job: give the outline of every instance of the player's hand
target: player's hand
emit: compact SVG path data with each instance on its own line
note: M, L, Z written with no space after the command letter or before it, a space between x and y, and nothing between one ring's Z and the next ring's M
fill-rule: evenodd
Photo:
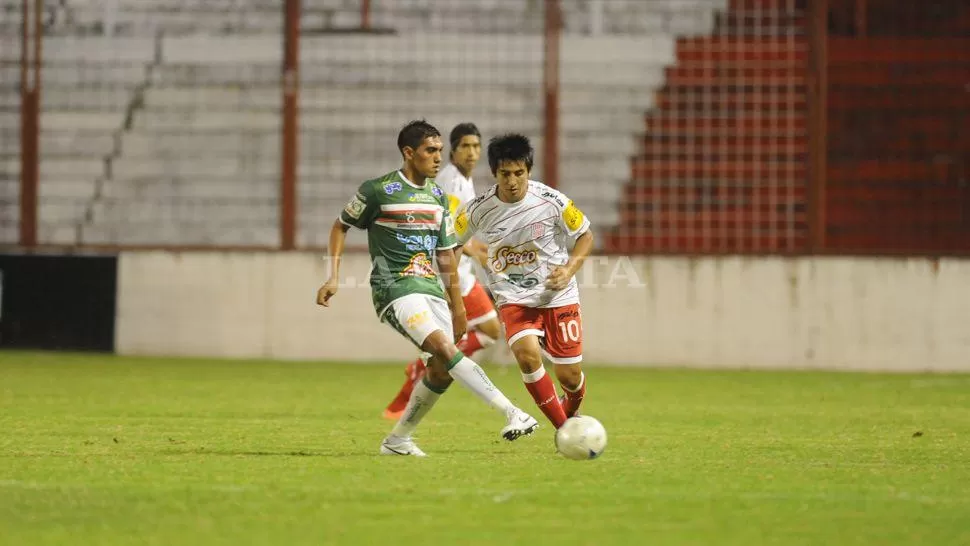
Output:
M544 284L547 289L554 290L561 290L566 288L572 276L566 267L556 266L551 267L549 275L547 276Z
M325 307L329 307L329 300L337 293L338 285L337 280L331 277L318 291L316 300L317 304Z
M452 307L452 318L454 341L456 344L464 337L467 331L467 319L464 307Z

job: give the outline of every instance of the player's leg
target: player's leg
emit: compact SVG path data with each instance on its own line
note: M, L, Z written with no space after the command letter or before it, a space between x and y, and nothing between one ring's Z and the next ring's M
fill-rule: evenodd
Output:
M421 421L451 384L451 378L446 374L430 373L416 381L405 409L389 435L382 442L381 453L388 455L409 455L422 456L426 455L412 442L411 435ZM399 299L388 306L381 319L412 342L420 347L428 337L440 330L428 301L429 297L419 294L413 294Z
M472 289L462 298L466 310L468 333L457 345L458 349L468 356L474 359L478 351L486 348L494 343L500 334L500 329L497 317L498 315L490 298L480 283L476 281Z
M469 331L465 337L457 343L458 349L470 358L475 359L477 352L493 344L501 334L500 324L497 318L497 313L490 297L481 284L476 281L472 289L463 297ZM425 363L421 358L417 358L407 366L405 372L407 377L396 396L383 412L383 416L388 419L397 420L402 413L409 399L415 382L421 378L425 372Z
M445 301L434 298L429 298L437 323L443 328L430 334L422 345L422 349L434 356L429 362L428 375L445 373L462 385L491 407L504 414L508 422L501 432L504 438L511 441L521 436L530 434L539 426L535 419L518 408L497 388L480 366L461 352L452 341L451 332L451 314Z
M390 402L383 412L383 417L387 419L394 420L399 419L405 408L412 392L416 382L422 378L425 372L425 362L420 356L407 365L405 371L406 378L394 399Z
M582 356L582 322L579 304L574 304L545 310L545 349L547 359L555 365L556 374L565 394L561 401L567 418L577 414L586 392L586 380L581 366Z
M518 364L526 388L539 408L555 427L559 428L566 419L565 413L557 396L555 386L543 366L539 339L539 335L543 335L541 310L515 305L502 306L501 313L502 319L505 324L509 345Z

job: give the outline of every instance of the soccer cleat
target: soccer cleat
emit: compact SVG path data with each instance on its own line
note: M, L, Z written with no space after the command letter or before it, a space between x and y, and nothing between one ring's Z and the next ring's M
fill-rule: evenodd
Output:
M399 420L402 415L403 415L404 411L403 409L395 411L393 411L390 409L385 409L382 414L382 418L390 420L395 421Z
M389 436L382 441L380 452L381 455L392 455L426 457L427 455L409 438L398 438L393 436Z
M503 438L509 441L513 441L522 436L530 435L538 428L539 424L536 419L519 409L516 409L509 413L507 425L502 429L501 433Z

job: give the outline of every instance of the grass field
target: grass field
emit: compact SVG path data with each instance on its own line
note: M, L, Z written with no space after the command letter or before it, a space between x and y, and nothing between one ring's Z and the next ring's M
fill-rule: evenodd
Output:
M426 459L377 457L379 442L391 425L377 416L404 376L400 366L118 358L111 356L0 352L0 545L227 544L419 544L492 545L777 544L822 545L970 544L970 376L940 375L927 376L643 370L591 368L586 413L601 418L610 433L610 444L602 459L589 462L566 461L553 452L551 428L512 444L497 439L503 420L456 385L420 428L419 443L431 456ZM535 410L515 372L488 367L494 379L522 407Z

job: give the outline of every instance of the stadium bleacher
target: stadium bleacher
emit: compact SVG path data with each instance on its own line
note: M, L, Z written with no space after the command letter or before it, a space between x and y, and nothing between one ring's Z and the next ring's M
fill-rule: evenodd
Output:
M41 183L40 240L45 243L77 244L278 245L280 12L267 0L153 2L69 0L55 3L45 41ZM533 136L538 151L542 151L542 13L526 2L473 2L456 9L454 2L374 2L373 27L395 26L396 33L318 33L310 31L352 27L360 23L357 2L333 0L307 6L301 52L300 244L322 246L335 211L360 182L399 164L394 142L397 129L410 118L426 117L444 131L460 121L475 120L487 137L510 129ZM566 32L562 45L561 92L560 187L582 204L593 221L607 228L619 222L617 205L644 127L642 118L674 57L675 38L709 33L721 1L693 0L686 2L607 2L598 19L598 34L590 35L588 5L564 1ZM1 141L7 196L15 182L17 139ZM16 95L4 86L2 131L16 131ZM476 173L481 188L490 180L484 163ZM477 24L484 20L508 21L505 27ZM540 157L534 176L542 178Z

